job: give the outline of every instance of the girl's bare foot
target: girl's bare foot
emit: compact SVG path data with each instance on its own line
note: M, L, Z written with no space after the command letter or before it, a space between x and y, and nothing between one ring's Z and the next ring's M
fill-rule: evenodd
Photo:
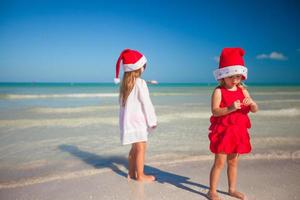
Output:
M127 178L129 182L131 179L136 179L136 178L135 174L129 173L128 172Z
M228 192L230 196L243 200L246 200L246 196L242 193L237 191L230 191Z
M144 175L137 177L136 181L137 180L138 181L151 182L155 181L155 177L151 175Z
M210 200L223 200L218 196L217 192L213 192L209 191L207 194L207 196L209 199Z

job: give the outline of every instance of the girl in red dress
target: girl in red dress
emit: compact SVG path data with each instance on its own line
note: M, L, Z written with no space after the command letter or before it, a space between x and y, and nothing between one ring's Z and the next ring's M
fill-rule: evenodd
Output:
M258 106L250 96L242 81L247 78L247 68L246 68L243 60L244 50L240 48L224 48L220 56L219 69L214 71L215 78L221 83L214 91L212 95L211 105L212 115L210 119L211 124L209 128L210 149L215 155L215 159L210 174L210 189L208 193L209 199L214 200L220 200L220 199L217 193L217 186L220 175L226 161L228 166L227 172L229 189L228 190L229 195L241 199L246 199L245 195L236 190L237 167L238 161L238 155L248 153L251 151L250 137L249 136L248 130L251 126L250 120L248 116L248 112L257 112Z

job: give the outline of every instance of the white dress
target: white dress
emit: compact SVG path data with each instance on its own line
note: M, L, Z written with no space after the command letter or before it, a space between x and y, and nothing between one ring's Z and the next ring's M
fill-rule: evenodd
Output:
M120 128L121 143L124 145L143 141L147 141L149 132L150 132L152 127L157 125L157 119L154 108L149 95L149 91L146 83L142 78L137 78L135 85L127 99L125 106L123 107L120 100L119 124Z

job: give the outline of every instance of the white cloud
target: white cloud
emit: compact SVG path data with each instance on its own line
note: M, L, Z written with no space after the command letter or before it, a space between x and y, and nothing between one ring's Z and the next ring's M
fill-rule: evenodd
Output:
M274 52L272 52L269 54L260 54L255 57L258 59L265 59L280 60L287 60L288 58L284 55L282 53L273 51Z
M281 60L285 60L288 58L285 56L281 53L276 52L272 52L270 55L270 59Z
M269 56L265 54L259 54L261 55L257 55L256 58L259 59L265 59L269 58Z

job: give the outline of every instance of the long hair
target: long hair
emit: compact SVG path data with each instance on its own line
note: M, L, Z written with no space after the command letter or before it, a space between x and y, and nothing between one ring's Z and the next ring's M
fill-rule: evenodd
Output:
M119 100L120 100L122 106L125 106L127 99L131 92L135 84L137 78L141 76L142 71L141 67L140 69L128 72L125 72L123 76L122 82L120 88Z

